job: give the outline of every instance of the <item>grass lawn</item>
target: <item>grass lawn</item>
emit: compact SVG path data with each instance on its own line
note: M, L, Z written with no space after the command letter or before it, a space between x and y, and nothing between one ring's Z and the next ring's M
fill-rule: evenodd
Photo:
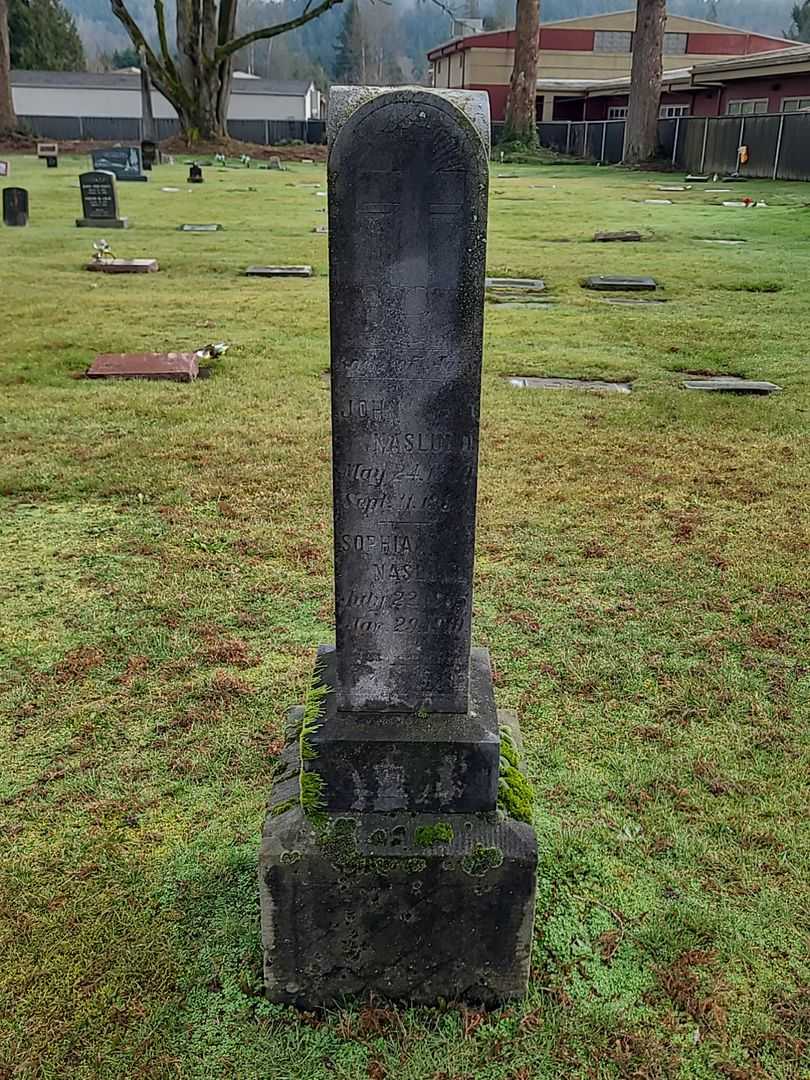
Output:
M268 1005L261 996L256 860L263 811L287 707L301 700L318 643L332 639L329 395L320 373L328 366L327 239L311 230L324 222L323 165L293 165L284 172L206 170L205 184L188 190L182 163L154 171L148 184L119 184L120 206L133 228L105 235L117 255L158 257L161 273L129 277L88 274L81 268L99 233L75 228L83 159L62 159L56 172L31 158L13 157L10 181L31 189L31 226L0 231L2 578L0 582L0 1069L1 1080L192 1077L206 1080L524 1080L622 1077L751 1080L806 1077L810 1038L808 779L810 544L810 185L758 183L659 195L656 176L603 168L493 166L488 269L493 275L544 276L558 306L530 311L487 309L474 638L494 655L499 705L520 711L536 795L540 861L534 965L528 1000L485 1016L458 1008L395 1010L378 1003L319 1017ZM188 349L222 339L233 345L208 378L192 385L78 380L96 352ZM611 306L578 286L584 275L654 274L669 303L649 308ZM780 383L782 395L749 398L683 392L683 370L747 375ZM501 379L510 373L634 380L632 395L515 390ZM251 263L312 263L312 280L247 280L239 271ZM645 244L590 244L595 229L649 230ZM727 210L718 201L747 194L767 200L768 209ZM177 233L181 222L222 222L217 234ZM698 237L746 239L739 247L702 243Z

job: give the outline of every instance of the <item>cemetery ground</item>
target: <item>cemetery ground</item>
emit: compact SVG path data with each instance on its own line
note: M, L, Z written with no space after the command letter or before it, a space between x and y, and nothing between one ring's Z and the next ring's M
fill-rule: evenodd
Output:
M810 385L810 189L806 184L714 184L662 196L660 175L581 167L492 166L488 268L492 276L544 277L553 306L521 309L487 304L474 639L493 653L500 706L519 710L534 787L540 860L534 963L528 1000L485 1015L472 1008L396 1009L379 1002L305 1016L262 1000L256 869L260 830L287 707L302 700L318 642L333 641L326 238L323 165L291 164L286 172L205 169L205 183L189 190L183 163L156 168L147 184L118 184L120 207L132 228L106 236L117 256L158 258L160 273L114 278L82 270L98 233L75 228L84 159L61 158L58 170L14 156L10 181L31 190L31 225L2 231L2 608L0 612L0 1074L2 1078L267 1078L271 1080L517 1080L627 1077L750 1080L805 1077L810 1033L808 798ZM91 381L79 377L97 353L188 350L223 340L232 346L196 384ZM579 287L586 275L653 275L662 305L614 306ZM685 372L744 375L780 384L781 395L749 397L683 391ZM629 395L514 389L503 375L579 377L633 382ZM312 279L246 279L248 264L312 264ZM592 244L596 230L640 229L643 243ZM769 204L753 211L718 206L748 194ZM221 222L218 233L178 233L182 222Z

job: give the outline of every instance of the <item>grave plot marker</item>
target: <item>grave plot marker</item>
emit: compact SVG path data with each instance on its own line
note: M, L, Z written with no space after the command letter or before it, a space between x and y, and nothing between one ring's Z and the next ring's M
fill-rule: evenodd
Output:
M113 173L102 171L93 171L80 174L79 183L82 201L82 217L76 220L76 226L85 228L124 229L128 227L128 219L119 217L115 177Z
M130 353L104 354L97 356L86 372L86 377L94 379L142 379L187 382L195 380L199 373L198 358L194 352L171 352L166 354L150 353Z
M599 291L655 291L658 286L656 280L651 277L632 277L592 276L585 279L583 283L583 288Z
M485 93L339 86L329 96L329 153L331 374L336 617L337 645L320 647L315 682L306 706L292 713L298 732L282 756L283 772L273 792L259 861L266 988L270 1000L312 1007L355 995L435 1003L439 998L494 1003L522 995L527 987L533 918L537 848L530 824L531 794L521 774L515 716L496 711L488 653L470 645L487 209L489 115Z
M92 150L91 155L93 169L97 171L104 171L113 173L117 180L129 182L145 182L149 179L143 172L141 150L140 146L131 146L127 147L110 147L102 149Z
M312 277L312 267L308 265L298 265L296 266L249 266L245 271L245 276L256 277Z
M27 189L19 187L8 187L3 189L2 195L3 221L6 226L20 227L28 225L29 209L29 197Z

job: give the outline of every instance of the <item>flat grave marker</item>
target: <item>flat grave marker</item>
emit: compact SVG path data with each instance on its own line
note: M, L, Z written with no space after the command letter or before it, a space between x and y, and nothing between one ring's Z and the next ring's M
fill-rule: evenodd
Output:
M249 266L245 271L245 276L258 277L312 277L312 267L308 265L276 266L260 266Z
M111 378L116 379L139 379L190 382L198 377L199 369L197 355L192 352L171 352L163 354L155 353L124 353L104 354L97 356L86 372L86 377L93 379Z
M597 232L593 238L594 242L610 243L611 242L639 242L643 241L643 237L640 232L632 230L623 230L625 231L607 232Z
M739 394L764 395L781 392L783 388L771 382L751 380L730 376L715 376L702 378L684 380L683 387L690 391L713 392Z
M159 264L157 260L148 258L132 259L108 258L110 259L92 259L85 266L85 270L110 274L153 273L159 271Z
M653 277L631 277L598 275L586 278L583 284L584 288L597 291L655 291L659 285Z
M28 225L29 213L29 195L27 189L19 187L5 187L2 193L2 203L3 221L6 226L21 227Z
M624 382L588 379L524 376L504 376L505 380L512 386L523 389L579 390L629 394L632 389L631 384Z
M106 171L93 171L80 174L79 181L82 203L82 217L76 220L76 226L110 229L124 229L128 227L128 219L119 217L118 210L116 179L114 174Z
M544 279L524 278L498 278L493 277L485 279L485 288L494 292L526 292L535 293L544 291L546 287Z
M178 231L193 233L211 233L224 230L222 224L216 223L202 223L198 224L192 223L185 223L178 226Z
M148 178L143 174L141 151L140 146L121 146L92 150L91 155L93 170L111 172L119 181L130 182L145 182Z

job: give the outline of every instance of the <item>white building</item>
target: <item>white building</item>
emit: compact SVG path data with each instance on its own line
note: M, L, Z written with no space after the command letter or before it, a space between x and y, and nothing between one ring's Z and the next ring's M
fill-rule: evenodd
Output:
M140 122L141 112L140 75L135 69L124 71L102 72L12 71L11 80L14 106L18 117L28 121L39 134L46 134L46 127L53 133L52 137L106 137L92 132L73 131L77 121L90 121L89 129L104 127L102 120ZM253 122L250 126L258 131L257 122L296 122L300 124L322 119L321 93L310 80L271 81L235 72L229 109L229 122L235 121L233 136L251 138L239 130L247 125L238 122ZM157 90L152 90L153 115L157 121L176 121L176 111ZM72 121L70 135L65 121Z

